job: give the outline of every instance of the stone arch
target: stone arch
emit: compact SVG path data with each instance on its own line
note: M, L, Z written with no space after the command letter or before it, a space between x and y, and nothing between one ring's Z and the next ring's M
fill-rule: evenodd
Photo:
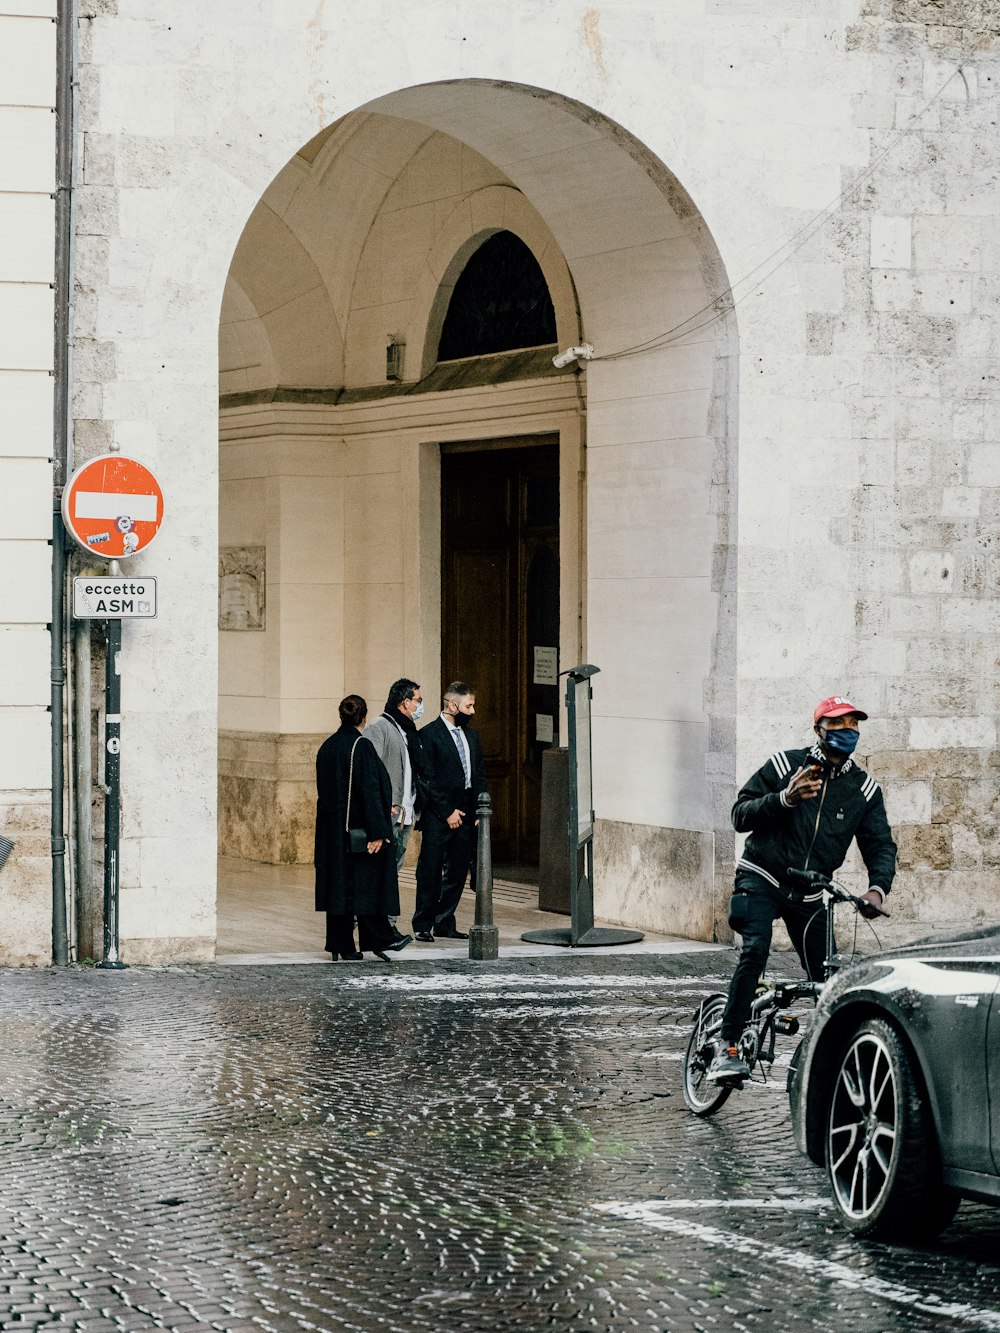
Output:
M736 326L719 251L695 204L669 168L618 124L561 95L508 83L467 80L400 89L370 101L315 138L275 178L247 226L233 263L233 317L257 310L272 356L273 375L256 417L242 404L225 405L224 437L255 442L245 455L267 487L256 511L249 484L240 492L241 516L266 511L280 601L253 670L278 691L256 710L279 758L293 752L297 766L343 690L380 698L393 670L434 681L438 662L434 546L438 442L490 438L507 431L554 430L560 435L561 491L568 517L559 561L573 574L560 613L563 660L583 654L603 671L594 706L594 781L600 824L597 911L608 918L707 939L715 933L713 882L731 862L727 765L734 748L735 608ZM424 396L448 299L467 256L489 235L506 227L532 250L550 286L560 345L593 344L595 359L558 374L536 359L529 384L474 386L461 398L434 382ZM280 859L298 859L308 822L307 784L288 800L293 838L278 838ZM386 384L384 338L401 334L409 353L402 384ZM497 405L508 389L517 396L517 415L503 416ZM255 715L243 694L228 714L241 722ZM302 330L315 330L327 328L308 360ZM302 533L322 516L322 533L308 546Z

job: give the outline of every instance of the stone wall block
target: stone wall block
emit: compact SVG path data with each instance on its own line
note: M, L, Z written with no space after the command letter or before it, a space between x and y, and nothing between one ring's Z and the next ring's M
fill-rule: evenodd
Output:
M894 783L885 789L886 808L890 823L893 828L906 824L921 825L930 822L932 806L932 791L931 784L926 782L912 782L910 783Z
M115 141L113 136L91 132L83 136L82 168L81 172L82 184L87 187L114 186L116 179L116 162Z
M933 797L930 822L937 824L951 824L960 818L965 806L965 798L968 784L966 780L958 778L934 778L932 785Z
M978 488L958 486L944 488L942 494L941 511L944 516L950 517L976 519L980 516L982 505L982 491Z
M81 383L74 386L73 397L73 419L87 418L92 419L99 419L102 415L103 390L102 386L89 383Z
M108 452L114 439L114 423L102 420L83 420L77 419L74 423L74 445L75 461L77 465Z
M994 747L996 743L996 720L989 716L918 716L910 718L910 740L914 749L935 749L956 748L985 749Z
M988 442L973 445L969 452L968 469L967 475L970 484L983 487L1000 488L1000 442Z
M880 269L909 269L911 261L912 241L912 225L909 217L876 215L870 219L870 260L872 267Z
M979 598L997 596L1000 592L1000 560L997 556L980 555L962 556L959 564L956 585L957 590L961 595Z
M942 637L908 636L905 645L905 673L924 672L938 674L961 674L972 673L970 649L965 640Z
M962 869L966 870L981 867L983 863L983 849L979 838L974 830L961 824L952 824L951 828L952 844L952 863L955 869Z
M996 324L991 316L973 316L969 315L959 323L955 347L958 356L964 358L976 358L989 356L995 347Z
M107 282L110 241L104 237L93 237L80 238L75 252L74 274L77 294L84 291L94 291L104 288Z
M911 674L902 679L890 682L887 691L887 708L894 715L909 717L921 712L936 712L947 715L970 712L977 701L977 683L967 677L945 677Z
M876 315L876 335L881 346L911 356L923 357L932 360L944 359L955 350L957 333L955 321L945 317L920 314L915 312L886 313Z
M940 362L938 369L938 388L941 396L957 401L975 399L985 400L984 412L990 413L990 402L996 403L1000 396L1000 372L991 357L956 357Z
M900 500L919 489L932 493L932 502L935 509L939 508L937 490L935 483L941 454L940 444L922 439L901 439L896 446L896 481ZM906 506L901 503L900 508L905 510Z
M114 380L117 370L117 347L114 342L97 340L90 338L79 338L75 345L75 370L77 377L81 380L102 384L106 384Z
M104 238L118 235L118 199L116 190L109 186L92 186L83 184L75 191L75 213L77 234L81 236L93 235Z
M947 632L993 634L1000 631L1000 606L988 601L957 596L941 606L941 628Z
M955 557L951 552L923 551L910 556L908 563L909 585L911 593L934 595L947 594L954 585Z
M896 748L872 750L867 767L883 781L902 780L922 780L932 781L942 778L979 778L984 770L983 754L978 749L963 749L921 750Z
M894 830L898 851L898 866L903 870L926 868L945 870L952 865L950 830L946 827L938 826L903 825Z

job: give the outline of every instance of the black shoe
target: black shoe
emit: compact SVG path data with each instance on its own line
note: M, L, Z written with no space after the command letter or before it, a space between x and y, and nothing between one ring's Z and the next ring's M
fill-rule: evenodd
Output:
M749 1066L741 1057L738 1050L735 1046L722 1046L710 1064L706 1076L708 1081L722 1083L741 1082L750 1076Z
M403 940L410 941L412 936L399 931L397 927L394 925L391 927L393 936L394 943L399 944L399 942Z
M460 931L456 929L448 932L435 932L434 939L455 939L466 940L469 938L468 934Z
M387 956L386 953L376 950L372 950L373 956L383 962L389 963L393 960Z
M412 940L412 936L408 934L401 934L397 932L397 936L392 943L385 947L389 951L398 952L405 948Z
M420 942L433 942L434 937L430 932L424 931L418 931L415 935L415 939Z
M359 952L337 953L332 953L332 961L338 961L338 959L345 961L361 961L363 958L363 953Z

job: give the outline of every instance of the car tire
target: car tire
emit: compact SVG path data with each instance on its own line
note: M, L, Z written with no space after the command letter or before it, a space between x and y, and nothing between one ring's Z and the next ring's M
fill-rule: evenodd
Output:
M932 1117L912 1055L895 1027L883 1018L872 1017L856 1028L838 1062L827 1114L825 1153L834 1204L847 1228L857 1236L870 1239L919 1239L934 1236L952 1219L959 1200L942 1188L938 1150Z
M704 1118L714 1114L728 1099L733 1089L732 1085L713 1082L707 1079L707 1068L718 1047L718 1035L726 1002L726 996L717 994L709 997L701 1003L695 1015L693 1028L687 1046L683 1068L683 1094L686 1105L694 1115Z

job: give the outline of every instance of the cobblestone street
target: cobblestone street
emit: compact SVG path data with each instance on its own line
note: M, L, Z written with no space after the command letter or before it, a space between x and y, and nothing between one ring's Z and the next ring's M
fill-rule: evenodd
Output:
M724 952L666 956L518 958L480 966L457 962L171 969L0 972L0 1328L65 1327L95 1333L152 1329L482 1331L573 1329L832 1331L1000 1329L999 1212L968 1204L929 1251L859 1244L836 1227L827 1202L825 1177L792 1149L782 1070L772 1085L750 1087L707 1123L686 1113L678 1084L686 1024L700 995L721 985L733 958Z

